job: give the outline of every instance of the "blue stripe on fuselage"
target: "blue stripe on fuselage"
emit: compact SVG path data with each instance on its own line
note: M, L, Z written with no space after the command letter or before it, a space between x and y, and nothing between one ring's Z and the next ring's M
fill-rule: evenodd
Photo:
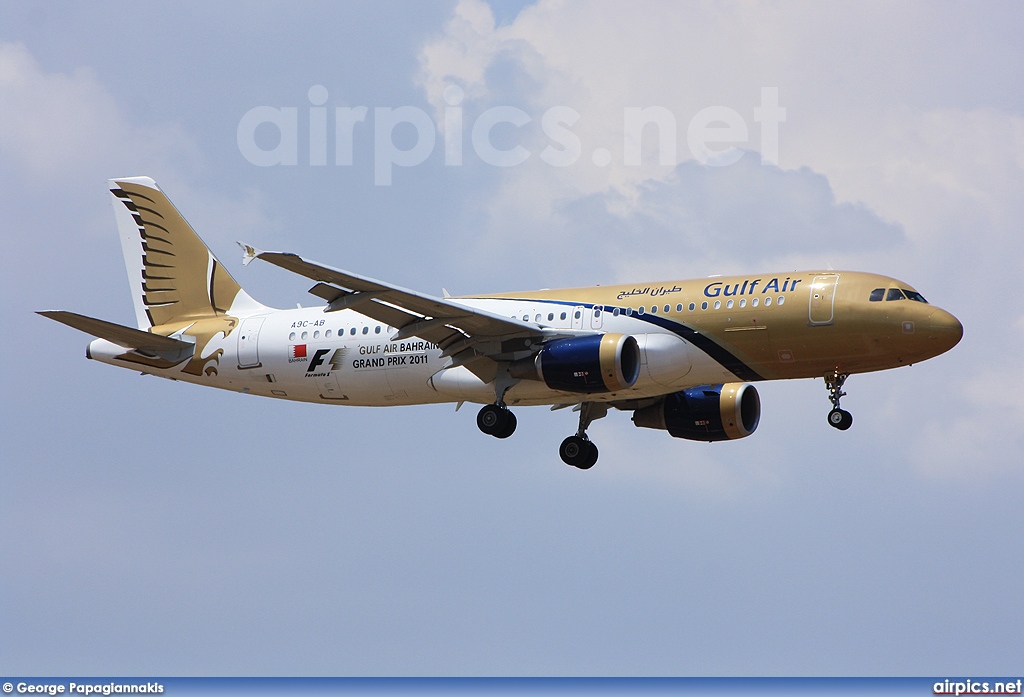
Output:
M749 382L765 380L762 376L725 348L712 339L686 324L674 321L662 316L645 314L641 315L634 313L627 318L648 322L674 333L700 349L710 357L742 380ZM618 308L621 316L625 316L625 307L620 307L580 302L537 299L511 298L477 298L491 300L507 300L526 303L532 302L559 305L570 307L583 307L592 309L596 306L608 313Z

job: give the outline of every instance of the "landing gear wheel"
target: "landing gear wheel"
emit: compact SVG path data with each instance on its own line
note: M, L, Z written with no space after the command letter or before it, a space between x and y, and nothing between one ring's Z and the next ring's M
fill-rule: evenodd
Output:
M477 416L477 424L479 429L484 433L488 435L494 435L502 421L502 409L495 404L490 404L483 407L479 412Z
M585 459L581 463L576 466L580 469L583 470L591 469L597 461L599 453L597 447L593 442L587 441L587 451Z
M562 443L559 449L559 454L561 458L566 464L582 469L589 469L595 464L598 458L598 449L593 443L582 437L574 435L566 438Z
M507 438L513 434L517 425L517 420L514 414L505 407L491 404L483 407L477 415L477 425L483 433L499 438Z
M581 463L589 452L588 445L588 441L581 437L577 436L570 436L563 440L559 449L559 454L562 460L568 465L573 466L577 466Z
M828 417L828 421L830 425L839 430L845 431L851 427L853 422L853 417L851 413L841 409L837 408L829 412Z
M499 429L491 434L497 438L502 439L510 437L515 432L517 425L517 419L511 411L507 409L503 409L502 421Z

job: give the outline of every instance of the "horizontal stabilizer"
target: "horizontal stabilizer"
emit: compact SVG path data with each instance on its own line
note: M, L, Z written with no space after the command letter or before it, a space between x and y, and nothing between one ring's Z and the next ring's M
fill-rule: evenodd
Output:
M96 337L109 341L122 347L148 353L164 353L194 350L194 344L168 337L65 311L45 311L37 313Z

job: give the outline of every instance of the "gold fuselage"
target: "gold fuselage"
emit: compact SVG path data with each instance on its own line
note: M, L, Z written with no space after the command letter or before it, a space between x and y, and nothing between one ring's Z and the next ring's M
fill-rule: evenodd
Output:
M608 313L627 313L677 333L714 354L735 357L740 380L820 377L833 373L862 373L908 365L941 354L956 345L964 332L961 324L951 313L924 302L909 299L870 301L872 290L896 288L917 293L911 285L883 275L844 271L818 271L707 278L624 286L619 285L499 294L485 297L530 300L597 307Z

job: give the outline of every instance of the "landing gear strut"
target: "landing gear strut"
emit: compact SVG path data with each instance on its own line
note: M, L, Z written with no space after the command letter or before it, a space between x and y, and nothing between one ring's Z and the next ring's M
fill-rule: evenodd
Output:
M847 411L840 408L840 401L841 397L846 395L842 388L849 374L841 373L837 370L832 374L824 377L829 393L829 399L833 407L827 416L829 425L839 430L845 431L851 427L853 422L853 416Z
M589 469L596 463L599 455L597 446L587 437L586 430L594 420L604 417L607 413L608 405L591 402L587 402L580 405L580 421L578 430L576 434L565 439L560 445L559 454L562 460L567 464L584 470Z

